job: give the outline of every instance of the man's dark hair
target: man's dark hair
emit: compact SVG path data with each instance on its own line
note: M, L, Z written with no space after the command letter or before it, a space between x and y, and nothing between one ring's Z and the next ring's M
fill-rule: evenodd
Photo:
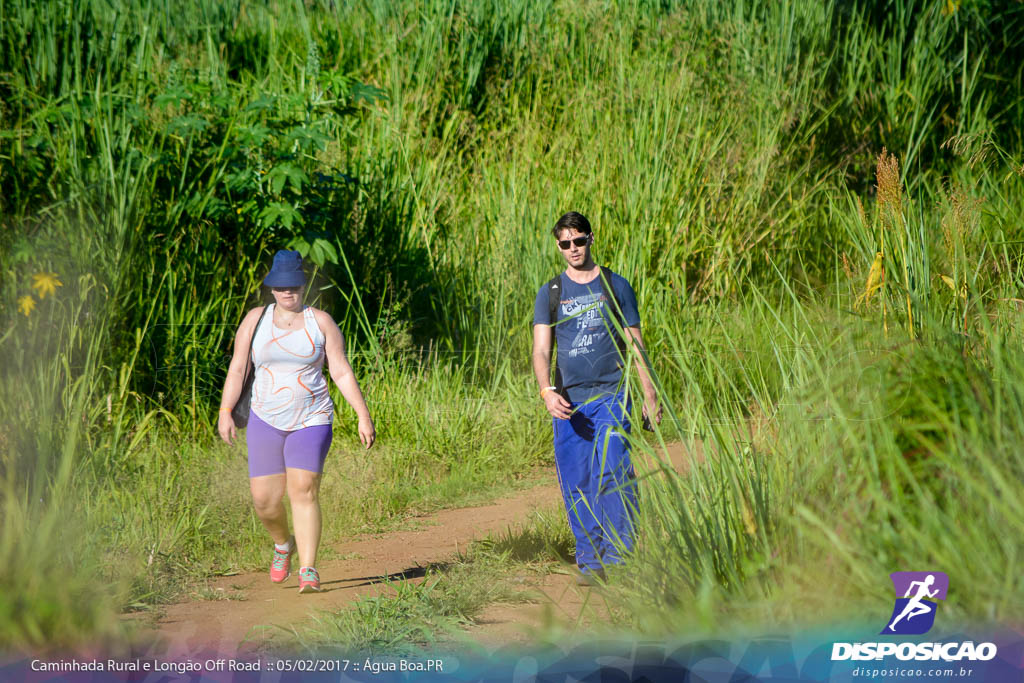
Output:
M561 216L554 226L552 230L553 235L558 238L561 232L566 229L574 229L580 233L588 235L592 232L591 226L587 218L578 212L570 211Z

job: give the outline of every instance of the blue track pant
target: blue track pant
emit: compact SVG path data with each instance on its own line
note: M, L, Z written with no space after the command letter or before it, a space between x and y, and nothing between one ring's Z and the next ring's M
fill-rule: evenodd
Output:
M577 565L585 572L621 562L620 553L633 548L633 514L636 508L636 485L627 442L622 433L631 431L625 397L620 394L580 404L572 404L574 412L569 420L553 419L555 458L560 487L575 541Z

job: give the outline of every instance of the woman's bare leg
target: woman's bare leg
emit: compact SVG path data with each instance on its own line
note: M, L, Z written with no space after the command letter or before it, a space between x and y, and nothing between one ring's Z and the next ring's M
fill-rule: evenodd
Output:
M287 492L291 504L294 533L297 543L300 566L315 566L322 528L322 517L319 502L319 490L321 478L320 473L289 467L286 472L287 480Z
M288 527L288 516L283 501L286 486L286 475L283 473L250 478L250 487L256 514L261 521L275 543L282 545L288 542L290 538Z

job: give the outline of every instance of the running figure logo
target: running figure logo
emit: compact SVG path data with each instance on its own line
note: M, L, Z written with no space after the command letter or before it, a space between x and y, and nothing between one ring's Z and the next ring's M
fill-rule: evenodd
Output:
M944 572L893 572L890 576L898 597L888 624L881 634L921 635L927 632L933 626L938 600L945 600L948 587L948 577Z

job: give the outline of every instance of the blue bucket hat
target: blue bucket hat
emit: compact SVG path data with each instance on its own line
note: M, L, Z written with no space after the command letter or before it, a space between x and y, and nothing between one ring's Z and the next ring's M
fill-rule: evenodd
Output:
M275 254L270 272L263 280L263 284L269 287L298 287L306 284L306 278L302 268L303 260L298 251L280 250Z

